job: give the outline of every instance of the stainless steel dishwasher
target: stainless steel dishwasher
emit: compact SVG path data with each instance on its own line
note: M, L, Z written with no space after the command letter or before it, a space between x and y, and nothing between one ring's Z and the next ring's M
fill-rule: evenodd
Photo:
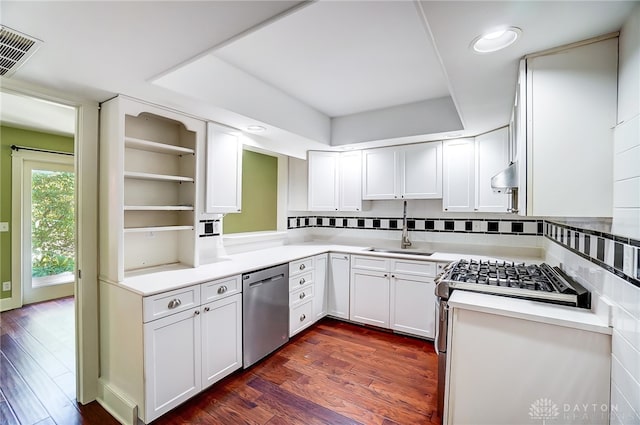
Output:
M289 267L287 263L277 266L243 274L243 367L247 368L289 341L289 292L288 283Z

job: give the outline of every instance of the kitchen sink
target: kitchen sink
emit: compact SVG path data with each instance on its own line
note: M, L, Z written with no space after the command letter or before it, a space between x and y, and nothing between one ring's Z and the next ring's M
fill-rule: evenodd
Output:
M365 251L374 252L385 253L396 254L411 255L426 256L430 256L434 254L430 252L419 251L407 250L398 250L382 248L370 248Z

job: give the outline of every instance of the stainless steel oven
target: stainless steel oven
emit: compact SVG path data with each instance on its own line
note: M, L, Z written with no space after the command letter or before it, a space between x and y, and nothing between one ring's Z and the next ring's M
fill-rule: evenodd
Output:
M547 264L529 264L500 261L472 260L459 260L448 265L436 279L435 293L436 297L436 331L434 344L438 359L438 413L442 418L445 396L446 361L448 346L447 339L449 315L448 299L454 290L464 290L565 305L590 309L591 305L591 294L583 287L568 276L559 267L552 267Z

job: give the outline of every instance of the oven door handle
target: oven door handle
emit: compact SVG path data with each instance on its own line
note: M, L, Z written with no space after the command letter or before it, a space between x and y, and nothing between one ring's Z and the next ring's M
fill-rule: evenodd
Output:
M436 301L436 318L435 341L434 347L436 352L438 355L446 353L447 347L447 334L448 312L448 305L446 301L439 298Z

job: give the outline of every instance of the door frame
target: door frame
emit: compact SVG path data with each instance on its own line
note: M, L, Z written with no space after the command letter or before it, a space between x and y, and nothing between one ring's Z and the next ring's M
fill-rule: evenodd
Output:
M2 78L0 90L7 93L31 97L70 106L76 109L76 128L74 141L76 180L76 252L75 308L76 391L77 402L85 404L96 399L98 391L99 363L98 269L98 164L99 106L97 102L11 79ZM18 308L22 305L22 290L15 291L21 285L14 285L11 298L0 299L0 311ZM12 242L17 235L12 230ZM12 264L12 274L15 269Z
M25 220L26 210L26 202L31 191L30 179L24 174L29 168L29 163L49 164L61 166L71 166L75 176L75 168L74 159L60 154L17 150L12 152L12 232L11 249L12 253L11 262L12 271L11 277L13 283L12 296L14 290L19 293L21 306L24 302L26 289L26 278L31 267L30 255L32 246L30 234L30 220ZM74 187L74 203L77 195ZM76 211L74 220L78 217ZM75 288L75 277L74 279L74 290ZM27 212L31 214L31 209ZM76 239L73 244L77 244Z

